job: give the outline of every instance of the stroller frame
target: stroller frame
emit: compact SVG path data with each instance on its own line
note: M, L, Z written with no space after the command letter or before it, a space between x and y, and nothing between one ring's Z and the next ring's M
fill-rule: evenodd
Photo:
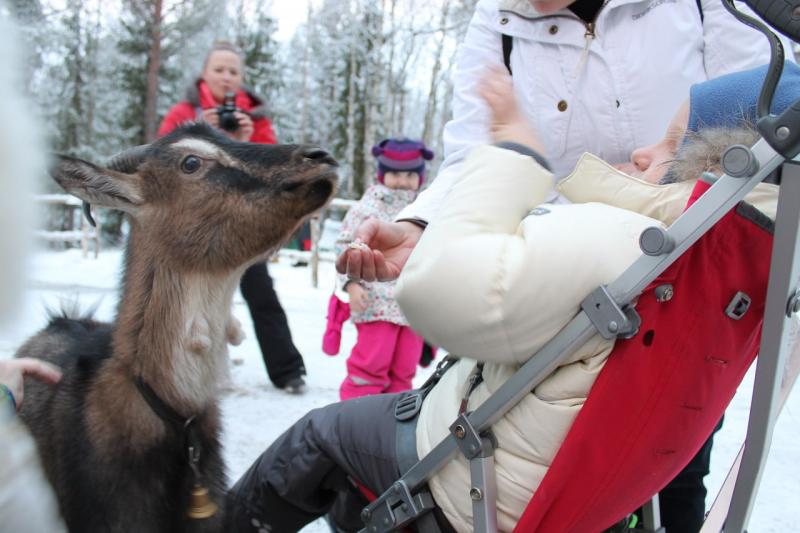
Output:
M597 288L583 301L580 312L491 396L473 412L460 415L450 426L450 434L388 489L362 511L365 533L379 533L397 530L426 515L425 530L437 529L430 517L435 504L424 484L459 452L469 460L474 531L482 533L497 532L496 485L493 456L495 445L489 429L565 360L597 333L606 339L630 338L638 332L641 320L631 304L645 288L760 183L775 172L780 186L763 327L745 447L723 528L726 533L746 531L780 407L780 391L790 347L790 325L792 316L800 310L798 279L800 272L800 147L800 103L799 99L779 117L766 117L757 124L762 137L753 147L738 145L727 148L722 160L724 175L720 177L707 173L701 178L714 184L666 230L655 227L646 229L639 238L643 254L610 285ZM644 531L661 532L657 495L644 510ZM776 52L773 34L773 56L769 70L782 69L782 50ZM728 505L727 498L721 498L715 504ZM733 0L722 0L727 7ZM789 389L794 376L789 376Z

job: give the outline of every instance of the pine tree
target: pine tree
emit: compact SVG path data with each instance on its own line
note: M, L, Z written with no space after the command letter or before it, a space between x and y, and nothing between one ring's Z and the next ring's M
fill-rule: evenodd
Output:
M235 34L233 40L242 52L245 66L245 83L260 97L264 100L265 111L274 123L280 122L279 115L285 111L275 104L279 94L284 87L283 72L279 46L273 35L277 30L277 21L269 14L267 3L262 0L255 3L249 11L245 10L244 2L240 0L234 10L235 16Z
M120 67L121 87L128 104L120 122L122 127L132 133L138 143L150 142L155 136L155 130L166 109L175 102L159 97L168 96L173 99L180 81L186 79L186 64L180 60L188 42L202 31L210 20L215 20L212 15L219 8L210 0L198 0L194 2L153 0L123 0L123 11L121 19L122 36L117 47L126 59ZM201 48L206 50L208 45L204 44Z

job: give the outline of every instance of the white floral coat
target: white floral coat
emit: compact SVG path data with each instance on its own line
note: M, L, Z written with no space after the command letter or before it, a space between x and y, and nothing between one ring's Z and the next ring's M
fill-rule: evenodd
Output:
M337 256L342 253L353 240L356 229L364 221L370 218L376 218L383 221L392 222L401 210L416 199L417 191L391 189L379 183L375 183L367 189L358 204L349 210L342 223L342 228L335 245L335 252ZM352 312L351 317L354 323L361 323L379 321L385 321L401 325L409 325L395 300L394 293L396 281L389 282L360 282L368 292L369 304L363 313ZM349 281L346 276L338 275L337 281L337 287L343 289Z

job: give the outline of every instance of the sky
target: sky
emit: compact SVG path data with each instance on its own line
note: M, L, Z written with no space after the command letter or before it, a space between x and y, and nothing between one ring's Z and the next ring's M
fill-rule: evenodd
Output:
M283 42L289 41L294 33L298 25L305 21L307 16L308 0L273 0L272 9L272 13L278 22L278 30L275 35L276 40Z

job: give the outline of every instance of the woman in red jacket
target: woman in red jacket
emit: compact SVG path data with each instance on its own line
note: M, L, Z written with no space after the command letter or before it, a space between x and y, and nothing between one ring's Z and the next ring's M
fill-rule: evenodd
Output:
M213 45L206 58L201 75L187 93L186 99L178 103L167 113L158 131L158 136L163 136L185 122L204 121L217 128L237 141L270 144L276 144L276 138L270 122L264 114L263 101L246 89L243 84L244 65L239 50L228 42L218 42ZM257 263L248 269L243 276L240 285L241 292L248 305L269 377L275 386L291 393L300 393L305 389L304 377L306 373L302 357L293 343L285 314L277 297L265 263Z
M165 117L158 131L159 137L169 133L182 123L203 120L213 126L221 129L234 139L240 141L267 144L276 144L276 138L270 121L265 115L262 99L250 92L243 84L244 71L241 57L237 49L229 43L218 42L213 45L206 58L201 75L195 83L187 92L186 99L173 106ZM220 108L225 103L226 95L232 95L235 106L233 125L223 128L220 123Z

